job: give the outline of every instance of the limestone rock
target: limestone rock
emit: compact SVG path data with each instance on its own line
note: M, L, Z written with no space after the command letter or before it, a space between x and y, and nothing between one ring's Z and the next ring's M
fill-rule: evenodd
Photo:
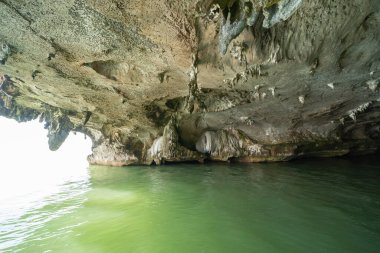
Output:
M263 27L267 28L271 28L274 25L278 23L286 20L291 17L291 16L299 7L303 0L282 0L284 1L280 1L276 4L267 9L264 9L264 14L265 18L263 22Z
M155 139L151 147L148 151L147 160L149 164L153 161L158 165L165 162L193 161L203 161L204 157L200 154L194 151L192 151L184 147L179 143L179 139L176 127L176 119L172 118L164 128L163 135Z
M111 165L146 164L167 162L213 160L250 162L287 160L300 157L371 153L378 152L380 147L380 98L379 94L380 62L380 2L376 0L329 1L319 0L158 0L147 1L137 0L60 1L45 0L2 0L0 4L0 53L0 115L20 121L26 121L40 118L49 130L49 147L56 151L71 131L83 132L93 140L93 153L89 158L90 163Z

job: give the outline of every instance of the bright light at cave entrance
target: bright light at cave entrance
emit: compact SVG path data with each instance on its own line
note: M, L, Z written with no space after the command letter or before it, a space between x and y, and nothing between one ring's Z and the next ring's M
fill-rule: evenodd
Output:
M75 181L88 176L87 168L88 164L86 158L91 152L91 141L88 137L86 141L83 134L75 134L71 133L58 151L50 151L48 147L47 134L47 130L43 128L43 124L37 121L22 123L0 117L0 202L20 195L31 194L42 191L47 193L46 189L53 188L70 181Z

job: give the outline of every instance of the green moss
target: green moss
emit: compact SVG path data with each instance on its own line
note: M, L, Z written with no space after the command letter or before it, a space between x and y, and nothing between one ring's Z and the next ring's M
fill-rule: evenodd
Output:
M264 8L269 8L274 5L279 3L281 0L267 0L264 5Z

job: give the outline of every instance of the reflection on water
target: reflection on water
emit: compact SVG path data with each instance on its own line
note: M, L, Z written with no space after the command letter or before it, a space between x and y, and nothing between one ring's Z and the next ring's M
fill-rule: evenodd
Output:
M343 159L304 161L289 163L238 165L212 164L199 165L185 164L156 167L128 167L124 168L94 167L89 168L90 175L85 174L58 187L55 192L22 210L21 215L11 216L2 205L0 223L0 251L10 252L205 252L377 252L380 248L380 167L378 159L350 161ZM24 201L21 195L19 202Z
M85 193L90 189L89 173L85 166L79 169L75 166L70 166L64 169L58 166L57 168L45 167L31 168L14 168L12 175L3 170L1 172L3 180L8 179L8 183L1 186L2 190L0 194L0 251L27 243L43 241L47 238L53 238L61 235L66 231L61 229L54 231L47 229L49 222L73 212L77 208L81 207L86 199ZM8 252L14 252L17 250L11 250ZM3 186L8 184L9 188ZM31 252L27 250L24 252Z
M81 207L85 199L83 195L88 188L87 182L74 182L63 185L57 189L58 192L49 196L42 198L35 202L20 203L24 207L17 209L18 204L12 206L13 202L6 203L12 205L10 206L3 208L0 220L0 251L14 246L21 245L26 241L30 242L35 241L41 241L59 236L63 233L66 233L65 228L55 231L51 231L45 228L49 222L53 221L53 220L70 213L77 208ZM22 202L25 200L17 200Z
M41 252L31 249L30 245L44 245L45 241L52 241L68 231L70 227L77 227L80 223L67 222L54 229L50 226L61 217L66 217L82 206L86 199L86 193L90 188L89 174L87 168L86 156L90 152L91 144L89 139L85 140L83 135L70 135L58 152L52 152L48 149L47 140L47 131L40 122L34 121L20 124L12 120L0 118L0 240L0 252Z

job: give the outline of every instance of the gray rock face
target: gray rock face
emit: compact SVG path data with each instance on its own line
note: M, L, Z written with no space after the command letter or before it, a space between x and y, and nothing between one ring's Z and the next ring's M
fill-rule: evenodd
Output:
M220 52L224 55L227 51L229 45L231 41L237 37L243 31L246 26L253 26L257 18L258 14L253 8L251 15L245 13L243 9L241 12L239 19L233 22L231 22L231 12L228 12L227 18L222 20L222 22L219 34L219 42Z
M73 128L73 124L70 121L67 115L60 110L59 109L57 110L47 111L44 116L46 118L44 119L46 123L45 126L48 130L48 142L50 150L54 151L58 150L60 146L61 146L68 136L70 132Z
M0 7L0 115L22 121L40 118L49 130L49 148L57 150L71 131L83 132L93 140L93 153L89 158L90 163L121 166L131 164L158 164L167 162L212 160L250 162L287 160L301 157L372 153L380 150L380 29L380 2L376 0L331 1L319 0L178 0L131 1L113 0L88 1L80 0L59 1L23 0L18 1L0 0Z
M263 22L263 27L266 28L270 28L276 24L280 22L284 21L291 17L294 13L299 7L303 1L304 0L285 0L278 2L278 4L274 5L270 8L266 9L264 9L263 13L265 17L264 21Z
M239 17L235 21L231 22L231 10L228 10L227 18L222 18L219 34L219 42L220 52L224 55L227 51L230 42L238 36L247 26L251 27L254 26L261 12L265 17L261 25L265 28L269 28L278 23L287 20L299 7L303 0L284 0L280 1L234 1L234 4L238 6ZM273 4L273 2L278 2L277 4Z

